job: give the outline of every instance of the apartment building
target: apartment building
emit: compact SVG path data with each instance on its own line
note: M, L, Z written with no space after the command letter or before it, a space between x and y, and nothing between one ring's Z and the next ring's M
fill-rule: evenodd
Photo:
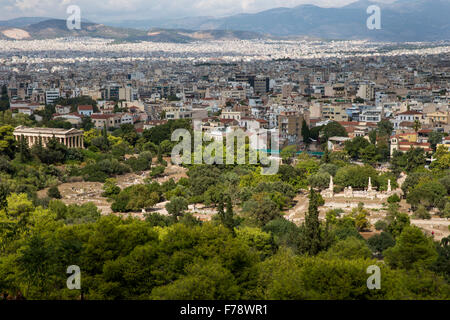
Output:
M321 119L339 121L348 121L348 116L346 112L346 106L342 105L323 105L321 108Z
M298 112L294 111L284 111L279 114L277 122L278 122L278 126L280 137L281 139L285 139L289 143L295 143L299 142L302 138L301 132L303 121L304 120L303 115Z
M52 104L57 100L60 98L60 93L59 89L54 89L50 90L46 90L45 93L45 100L46 104Z

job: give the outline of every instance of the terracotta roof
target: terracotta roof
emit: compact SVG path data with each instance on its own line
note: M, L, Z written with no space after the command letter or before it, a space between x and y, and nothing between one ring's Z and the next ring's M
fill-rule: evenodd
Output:
M238 122L234 119L220 119L220 122L223 123L231 123L236 122L236 123Z
M422 115L422 113L421 112L413 111L409 110L411 111L407 111L397 114L400 115Z
M78 110L82 110L87 111L93 110L93 106L89 105L79 105L78 108Z
M337 122L343 126L359 125L359 122L353 121L339 121Z
M116 117L116 114L92 114L91 117L93 119L107 119L111 118Z

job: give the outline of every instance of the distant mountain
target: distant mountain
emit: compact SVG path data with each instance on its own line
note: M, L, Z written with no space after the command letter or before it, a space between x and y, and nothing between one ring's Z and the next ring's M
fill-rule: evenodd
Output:
M292 8L276 8L253 14L240 14L222 18L198 17L178 19L130 20L105 24L99 24L83 21L81 30L67 30L66 20L50 19L40 17L20 18L7 21L0 21L0 39L43 39L74 36L85 36L116 39L118 41L135 41L188 42L201 40L234 39L251 39L276 37L326 39L364 39L382 41L427 41L450 40L450 0L398 0L390 4L377 3L367 0L360 0L346 6L337 8L324 8L312 5L302 5ZM365 10L374 3L381 7L381 30L369 30L366 25L368 15Z
M450 0L398 0L391 4L376 3L366 0L360 0L344 7L336 8L323 8L312 5L302 5L292 8L277 8L253 14L240 14L223 18L197 17L193 18L139 21L128 21L129 25L138 25L142 28L158 27L165 28L185 28L197 30L242 30L278 36L306 36L327 39L366 39L384 41L423 41L450 40ZM381 30L369 30L366 25L368 15L365 10L374 3L381 8ZM124 21L121 26L128 26Z
M5 23L6 26L0 26L0 39L23 39L27 40L38 39L49 39L65 37L90 37L112 39L125 42L145 41L182 43L205 40L240 39L249 39L264 38L264 36L255 32L243 31L208 30L196 31L185 29L176 29L154 28L148 31L129 28L119 28L88 22L81 22L81 30L68 30L66 20L55 19L41 20L41 18L34 18L40 22L30 24L26 24L24 19L14 19L19 23L15 24L10 19L10 23ZM33 18L27 18L27 21L32 22Z
M23 27L43 21L51 19L52 18L38 17L23 17L21 18L17 18L9 20L0 21L0 26L3 27Z
M136 20L127 20L111 22L108 22L107 25L118 27L133 28L143 30L148 30L152 28L180 29L185 29L194 30L198 25L202 25L204 22L215 18L212 17L204 16L198 17L188 17L181 19L158 19Z
M130 29L109 27L104 25L86 22L81 22L81 30L69 30L67 27L66 20L54 19L49 19L30 24L23 27L19 26L11 25L8 27L0 27L0 35L3 35L3 38L38 39L47 39L63 37L91 37L108 38L124 40L135 37L145 36L145 31ZM16 33L19 35L15 37Z

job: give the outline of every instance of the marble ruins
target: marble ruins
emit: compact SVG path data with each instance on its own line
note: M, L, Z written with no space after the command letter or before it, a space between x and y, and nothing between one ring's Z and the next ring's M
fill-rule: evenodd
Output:
M57 139L59 143L63 144L69 148L84 148L83 131L74 129L45 128L35 128L20 126L15 128L14 132L14 136L17 142L23 137L27 142L30 147L37 143L40 139L45 147L49 140L53 138Z
M372 181L370 177L369 177L367 189L363 190L354 191L352 186L347 186L349 187L344 188L343 192L337 193L334 192L334 183L333 178L334 177L330 176L329 188L325 190L321 193L324 198L336 198L340 197L347 198L362 198L374 200L375 199L385 199L394 194L395 192L392 191L391 180L388 181L387 191L377 191L372 185Z

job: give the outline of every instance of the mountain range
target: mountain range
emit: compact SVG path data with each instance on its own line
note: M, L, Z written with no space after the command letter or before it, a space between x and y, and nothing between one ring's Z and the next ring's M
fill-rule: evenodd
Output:
M450 0L398 0L390 4L375 3L368 0L360 0L349 5L337 8L324 8L312 5L302 5L292 8L276 8L252 14L240 14L222 18L206 17L189 17L181 19L139 20L126 20L118 22L107 22L100 24L83 20L81 30L68 30L64 20L40 17L19 18L0 22L0 39L46 39L59 37L82 36L109 38L119 41L137 41L186 42L205 40L273 38L305 37L327 39L354 39L398 42L409 41L427 41L450 40ZM374 3L381 8L381 30L369 30L366 25L369 15L365 10Z
M119 27L114 27L90 22L82 21L80 30L75 29L70 31L67 27L66 20L42 18L22 18L6 21L0 21L0 39L32 40L35 39L51 39L65 37L89 37L111 39L123 42L149 41L160 42L165 42L184 43L201 40L250 39L264 38L264 36L258 33L246 31L222 30L204 30L198 31L183 29L175 29L153 28L147 31L138 29Z
M292 8L276 8L252 14L240 14L222 18L204 17L173 19L123 21L109 24L137 28L159 27L164 28L185 28L197 30L215 29L230 30L243 30L278 36L305 36L326 39L364 39L386 41L425 41L450 40L450 0L398 0L391 4L377 3L367 0L360 0L346 6L335 8L324 8L313 5L302 5ZM366 11L370 5L378 5L381 10L381 30L369 30L365 24L369 16Z

